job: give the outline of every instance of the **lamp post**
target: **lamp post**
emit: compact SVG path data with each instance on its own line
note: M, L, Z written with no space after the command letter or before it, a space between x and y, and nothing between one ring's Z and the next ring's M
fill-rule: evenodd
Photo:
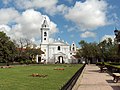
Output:
M116 29L114 31L116 37L115 38L117 42L118 46L118 54L120 54L120 31Z
M104 62L103 51L103 47L102 46L100 47L102 55L100 56L102 56L101 61L102 62Z

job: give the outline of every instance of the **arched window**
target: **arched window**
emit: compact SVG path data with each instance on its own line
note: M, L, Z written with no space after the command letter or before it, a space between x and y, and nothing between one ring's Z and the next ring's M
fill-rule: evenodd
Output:
M58 46L58 50L60 51L60 46Z
M74 52L75 50L74 46L73 48L72 48Z
M48 33L44 32L44 36L47 36L47 34Z

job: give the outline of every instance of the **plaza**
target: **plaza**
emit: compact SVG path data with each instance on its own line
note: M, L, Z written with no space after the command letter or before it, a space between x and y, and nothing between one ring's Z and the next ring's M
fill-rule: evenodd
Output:
M85 67L83 72L78 80L76 84L73 88L72 90L120 90L120 82L116 83L113 81L113 75L112 77L109 73L105 72L101 73L99 67L95 65L86 65L86 67Z

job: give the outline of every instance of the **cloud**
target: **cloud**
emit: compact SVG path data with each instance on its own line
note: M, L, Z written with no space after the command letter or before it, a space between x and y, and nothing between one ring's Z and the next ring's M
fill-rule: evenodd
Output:
M49 38L49 42L52 43L55 41L53 38Z
M77 33L80 28L77 26L70 27L70 25L67 29L68 32L74 32L75 30Z
M68 31L66 32L71 32L79 30L79 27L75 26L71 27L73 25L70 26L66 25L62 26Z
M4 12L7 12L8 15L9 15L9 18L4 22L2 22L4 23L0 22L1 23L0 27L0 30L6 32L8 36L12 38L13 39L17 39L15 40L22 38L26 38L33 41L38 42L38 40L40 44L40 33L41 35L40 28L42 23L44 19L45 16L47 20L50 27L50 36L51 36L56 33L58 32L58 30L57 26L54 22L50 21L49 17L45 15L43 15L39 12L34 10L35 9L30 9L26 10L20 14L21 13L18 13L16 14L17 11L14 9L11 10L10 8L10 12L8 12L7 11L9 11L9 7L8 9L4 9ZM11 24L9 27L9 22L11 22L11 17L14 22L14 24ZM0 17L0 20L2 20L3 17ZM8 16L7 16L5 15L7 18ZM12 11L12 16L11 14Z
M66 5L62 4L60 5L56 5L58 6L54 7L56 14L58 13L63 15L68 12L68 8L69 9ZM55 10L55 8L56 8L56 9Z
M0 24L8 24L12 22L16 22L14 20L19 16L19 12L17 11L13 8L3 8L1 9L0 10Z
M87 31L86 32L81 34L80 37L84 38L93 37L93 38L96 37L96 33L91 32Z
M104 35L101 40L101 41L108 40L108 38L111 38L113 43L115 36L116 35Z
M18 7L23 9L36 8L45 8L46 9L51 8L57 4L58 0L50 0L52 1L46 0L11 0L15 2L16 6L18 6Z
M21 8L21 10L34 9L40 9L38 10L42 9L42 11L43 11L50 15L54 15L59 13L59 14L63 13L62 14L66 12L68 8L66 5L62 4L59 4L58 6L58 0L2 0L2 1L4 4L6 6L10 4L14 5L14 7L20 10Z
M107 6L108 6L107 2L106 2L102 0L101 1L95 0L87 0L84 2L80 2L82 1L76 2L76 3L73 7L69 8L68 13L65 14L65 18L68 20L72 21L73 22L78 26L84 31L85 30L90 30L103 26L107 25L108 21L107 20L107 14L106 16L107 12Z
M3 24L4 25L0 25L0 31L2 31L6 33L7 35L11 30L12 29L8 26Z

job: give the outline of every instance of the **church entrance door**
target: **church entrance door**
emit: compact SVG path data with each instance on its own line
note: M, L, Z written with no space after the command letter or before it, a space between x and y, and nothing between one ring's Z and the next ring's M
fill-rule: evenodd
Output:
M41 57L38 57L38 63L42 62L41 61Z
M59 56L58 59L59 63L64 63L63 60L63 56Z

